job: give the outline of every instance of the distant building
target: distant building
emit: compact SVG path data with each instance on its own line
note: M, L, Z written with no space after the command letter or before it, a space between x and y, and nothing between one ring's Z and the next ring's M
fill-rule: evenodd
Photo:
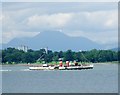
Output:
M48 54L48 47L46 47L45 50L46 54Z
M28 46L22 45L18 47L18 50L23 50L25 52L29 51L28 50Z

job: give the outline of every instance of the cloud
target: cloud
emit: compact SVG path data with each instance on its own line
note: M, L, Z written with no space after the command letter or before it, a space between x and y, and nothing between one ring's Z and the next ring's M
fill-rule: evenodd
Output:
M112 29L115 30L117 29L117 19L118 21L117 16L118 18L117 11L115 10L111 10L113 11L105 11L89 12L82 12L75 14L74 15L72 20L71 23L70 22L67 28L71 27L70 28L70 29L75 30L90 31L96 32L101 31L107 31Z
M75 12L71 13L58 13L52 14L38 15L36 14L31 16L27 19L25 23L26 23L26 25L32 29L32 28L40 30L43 29L43 30L46 29L60 29L60 28L64 30L71 30L76 31L74 30L78 31L78 30L90 32L89 31L97 32L102 31L110 31L117 30L117 27L118 15L116 10L112 10L110 11L106 11L90 12L85 12L73 13Z
M35 15L28 18L28 20L27 25L32 28L41 28L39 29L44 28L45 29L49 27L50 28L61 28L65 26L71 19L72 18L72 14L62 13L57 13L59 14L45 15Z
M118 12L117 11L113 11L110 16L109 14L108 17L108 18L105 23L104 26L110 29L117 29L118 27Z
M47 30L63 30L60 32L62 32L70 36L82 36L92 40L98 42L102 44L115 43L117 42L118 15L117 8L117 3L3 3L3 30L4 42L8 42L9 41L15 37L21 37L29 35L33 36L31 35L35 34L32 32L39 32ZM105 37L103 36L104 34L105 36Z
M40 33L36 32L31 32L17 31L11 31L9 32L3 32L2 35L2 41L5 43L7 43L11 40L17 37L17 38L26 37L33 37L37 35L38 34Z
M4 9L7 11L17 11L27 9L34 9L34 12L38 12L37 13L41 11L44 13L50 13L65 12L75 12L90 11L88 12L97 11L104 11L116 9L118 8L118 2L58 2L60 3L56 2L35 2L37 3L33 2L17 2L9 3L11 2L7 2L2 4Z

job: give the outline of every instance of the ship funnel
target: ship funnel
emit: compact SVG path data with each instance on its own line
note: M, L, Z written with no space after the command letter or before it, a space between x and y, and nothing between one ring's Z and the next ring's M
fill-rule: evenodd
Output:
M59 63L60 68L61 67L62 67L63 64L61 60Z
M69 67L69 61L66 61L66 66Z

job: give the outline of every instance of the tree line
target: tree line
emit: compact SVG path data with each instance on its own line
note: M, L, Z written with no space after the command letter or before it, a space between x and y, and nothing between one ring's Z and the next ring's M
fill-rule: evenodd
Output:
M47 54L45 49L35 50L30 49L26 52L22 51L24 50L20 50L13 48L9 47L9 48L2 50L2 63L5 64L11 64L15 63L13 64L22 63L30 63L43 62L47 62L49 63L55 61L53 62L58 62L60 58L63 59L63 62L68 61L86 62L94 62L92 63L101 62L107 62L118 61L118 53L117 51L105 50L98 50L94 49L87 51L80 51L76 52L71 50L63 51L55 51L49 50L48 49Z

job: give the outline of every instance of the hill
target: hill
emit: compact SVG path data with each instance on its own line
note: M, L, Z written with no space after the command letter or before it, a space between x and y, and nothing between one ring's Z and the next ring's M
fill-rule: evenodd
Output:
M56 31L44 31L46 32L42 32L38 34L38 35L31 38L16 38L12 40L8 43L5 45L3 45L3 48L10 47L10 46L13 47L17 47L21 45L25 45L32 49L36 49L34 50L47 47L50 49L55 50L67 50L69 49L77 51L80 50L90 50L95 48L96 49L101 49L102 47L101 45L86 38L82 37L71 37L64 34L60 32Z

